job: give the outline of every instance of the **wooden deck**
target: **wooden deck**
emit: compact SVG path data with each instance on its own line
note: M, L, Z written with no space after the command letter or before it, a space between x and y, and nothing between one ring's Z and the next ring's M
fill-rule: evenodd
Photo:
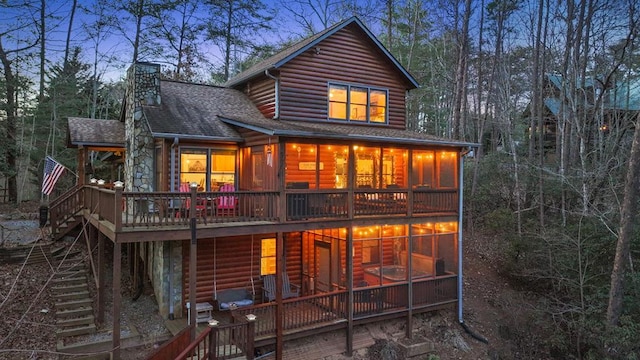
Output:
M377 224L380 218L396 217L404 220L417 216L456 215L459 195L456 190L445 190L413 191L408 189L396 190L381 189L373 190L356 190L351 198L348 191L339 189L327 191L321 190L289 190L283 193L276 192L238 191L226 194L237 198L237 208L232 212L217 211L214 205L219 192L124 192L120 189L114 190L86 185L74 188L56 200L50 208L52 232L55 236L70 218L80 213L94 225L103 228L107 237L113 240L118 233L119 242L129 242L142 241L140 235L131 235L131 232L167 231L162 237L168 240L189 239L188 232L194 218L198 229L208 230L224 228L228 235L239 234L250 225L257 232L261 226L266 231L273 231L276 225L279 231L302 231L317 227L317 223L331 221L337 226L352 226L355 221L360 225ZM348 204L354 203L353 211ZM299 199L305 201L289 201Z

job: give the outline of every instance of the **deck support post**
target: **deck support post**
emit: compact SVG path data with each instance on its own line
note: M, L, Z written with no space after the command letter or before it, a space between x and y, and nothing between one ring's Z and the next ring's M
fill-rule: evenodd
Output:
M346 262L348 295L347 302L348 323L346 340L347 338L346 355L351 357L353 353L353 335L354 301L354 297L353 292L354 288L353 279L353 234L352 227L348 227L347 230Z
M113 260L113 295L112 293L113 301L113 321L112 344L112 360L120 360L120 320L121 298L121 279L122 275L121 252L121 245L116 239L114 243Z
M247 360L253 360L254 358L255 325L256 317L251 314L246 316L247 320L247 343L246 356L245 354Z
M191 329L190 331L191 341L194 341L196 336L196 326L197 328L196 317L197 312L196 309L196 297L197 257L196 216L195 206L196 200L197 184L193 183L191 185L191 207L189 212L190 216L190 221L191 239L189 255L190 255L189 262L189 315Z
M105 235L90 224L88 224L89 236L93 239L97 235L97 264L96 268L98 281L97 288L97 318L96 320L98 324L104 324L105 308L105 272L106 268L105 255Z
M412 238L412 226L408 226L407 253L407 268L408 284L407 293L408 299L407 304L408 304L406 332L405 336L409 339L413 339L413 291L412 270L413 266L412 261L413 248L412 243L413 243Z
M218 347L217 342L219 330L218 326L218 322L214 320L212 321L210 320L208 325L210 329L209 335L209 339L208 360L214 360L218 359Z
M276 360L283 360L283 323L283 315L282 280L282 276L284 269L284 241L282 232L277 232L276 249L276 311L275 315L276 333Z

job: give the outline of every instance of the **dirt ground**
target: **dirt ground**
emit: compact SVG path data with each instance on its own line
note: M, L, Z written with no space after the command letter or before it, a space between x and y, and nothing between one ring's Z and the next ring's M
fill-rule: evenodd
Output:
M535 297L531 294L514 289L500 274L498 261L492 261L490 239L466 237L465 242L464 258L463 319L469 333L458 322L457 308L415 316L413 342L426 342L431 349L430 353L413 359L549 359L547 351L539 346L541 334L545 333L533 320ZM46 288L54 269L47 264L32 265L12 264L0 264L0 311L3 315L0 326L0 359L58 359L60 354L56 354L55 320L53 299ZM324 360L363 359L382 360L405 359L405 355L398 344L405 335L404 320L366 325L355 331L368 331L376 341L372 347L356 350L351 358L343 355L326 357ZM166 337L166 331L158 314L155 300L150 292L145 292L137 302L131 301L131 297L123 293L123 313L124 329L130 324L149 339ZM0 206L0 224L25 220L37 224L37 203L22 205L18 208ZM11 230L17 242L32 243L31 238L39 233L38 229L26 228L22 230ZM148 346L133 353L125 353L128 358L144 358L144 353L153 349L152 341ZM294 347L309 341L320 341L316 338L309 338L287 343L287 347ZM333 334L317 335L326 341L343 336L344 331ZM124 292L128 291L126 283L122 286ZM103 329L107 337L109 329ZM4 246L11 246L7 240Z

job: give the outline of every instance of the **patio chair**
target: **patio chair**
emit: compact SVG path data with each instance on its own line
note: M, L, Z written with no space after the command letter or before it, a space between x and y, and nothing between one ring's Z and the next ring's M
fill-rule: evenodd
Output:
M276 279L275 275L266 275L263 279L263 302L265 299L270 302L275 300L276 296ZM299 295L300 286L295 284L291 284L287 273L283 273L282 276L283 283L282 298L285 299L296 297L300 296Z
M234 193L235 189L233 184L225 184L220 187L219 192L223 193L216 197L215 201L216 211L216 216L235 216L237 212L238 204L238 199L235 195L231 194L223 194L226 193Z

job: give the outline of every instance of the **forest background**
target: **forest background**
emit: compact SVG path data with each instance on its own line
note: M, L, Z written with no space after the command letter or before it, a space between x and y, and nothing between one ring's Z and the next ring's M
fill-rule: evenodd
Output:
M0 184L2 201L12 203L43 199L40 190L44 157L50 155L75 170L75 151L66 148L66 123L67 117L118 118L123 97L124 70L135 61L162 63L163 76L170 79L218 84L281 48L356 14L422 86L408 94L408 128L433 135L481 144L465 164L465 235L485 238L485 251L514 285L542 297L533 320L551 330L539 338L550 354L580 358L637 358L640 353L640 277L633 264L640 254L640 240L636 215L640 174L640 133L637 115L640 108L640 61L637 48L639 0L343 0L274 0L268 1L228 0L0 0L0 136L4 138L0 154Z

